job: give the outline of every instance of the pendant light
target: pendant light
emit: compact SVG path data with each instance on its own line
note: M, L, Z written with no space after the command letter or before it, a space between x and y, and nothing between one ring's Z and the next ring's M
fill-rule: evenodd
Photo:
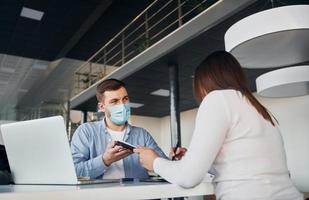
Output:
M228 29L225 35L225 49L233 54L244 68L265 68L286 66L293 65L303 62L308 61L309 55L309 5L293 5L274 8L253 14L237 22Z
M309 65L304 65L302 66L297 66L284 68L271 71L260 76L256 80L257 92L260 96L269 97L292 97L305 95L309 95Z

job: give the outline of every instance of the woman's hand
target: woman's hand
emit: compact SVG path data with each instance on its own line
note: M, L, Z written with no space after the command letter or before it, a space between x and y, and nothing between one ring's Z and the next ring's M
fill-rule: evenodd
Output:
M169 158L172 160L181 160L184 155L186 154L187 150L188 149L181 147L176 148L178 149L174 148L171 148L171 150L169 154Z
M141 165L145 168L150 171L153 171L153 163L156 158L160 156L153 150L149 148L138 146L134 150L134 152L139 154L140 160Z

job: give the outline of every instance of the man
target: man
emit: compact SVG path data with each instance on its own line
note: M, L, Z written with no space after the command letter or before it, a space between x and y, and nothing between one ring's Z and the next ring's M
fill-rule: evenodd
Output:
M74 133L71 143L71 149L76 171L78 176L86 176L92 178L114 179L119 178L147 178L148 176L147 170L140 165L138 155L129 150L115 144L115 141L120 140L135 145L145 146L154 150L162 157L166 158L165 154L162 151L149 133L145 129L130 125L127 121L130 115L129 97L124 83L115 79L109 79L104 81L97 86L96 95L98 102L98 109L105 113L105 118L101 121L86 123L81 125ZM184 154L186 150L184 148L180 148L176 153L176 159L180 159Z

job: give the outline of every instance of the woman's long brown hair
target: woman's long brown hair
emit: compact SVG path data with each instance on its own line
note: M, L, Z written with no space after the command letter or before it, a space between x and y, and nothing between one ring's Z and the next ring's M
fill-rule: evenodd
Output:
M270 122L274 125L272 118L267 109L253 96L248 87L244 73L239 63L234 56L229 53L225 51L218 51L211 54L196 68L194 76L194 90L195 96L198 102L201 102L208 92L209 93L214 90L233 89L241 92L249 101L262 116L266 120Z

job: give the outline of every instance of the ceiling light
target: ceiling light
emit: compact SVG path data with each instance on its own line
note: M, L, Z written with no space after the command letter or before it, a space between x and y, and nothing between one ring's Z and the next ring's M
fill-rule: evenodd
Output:
M144 106L144 104L139 103L135 103L131 102L129 104L131 108L138 108Z
M308 37L309 33L309 5L295 5L291 6L286 6L270 9L256 13L241 20L236 23L228 29L224 37L225 43L225 49L233 54L238 60L243 67L250 68L261 68L278 67L292 65L303 62L308 61L309 53L309 41Z
M1 67L0 70L0 72L10 73L14 73L15 72L15 68L3 67Z
M28 89L25 89L21 88L17 91L23 93L29 92L28 91Z
M153 95L164 96L168 97L166 96L169 96L170 92L169 94L169 90L164 89L160 89L158 90L157 90L153 92L150 93Z
M24 7L23 6L20 16L36 20L40 21L42 18L44 14L44 12L28 8Z
M289 97L300 96L309 94L309 65L303 66L297 66L279 69L264 74L258 77L256 80L257 93L262 96L269 97Z
M32 66L32 69L42 70L46 70L48 67L48 65L43 63L36 63L38 62L34 63Z

